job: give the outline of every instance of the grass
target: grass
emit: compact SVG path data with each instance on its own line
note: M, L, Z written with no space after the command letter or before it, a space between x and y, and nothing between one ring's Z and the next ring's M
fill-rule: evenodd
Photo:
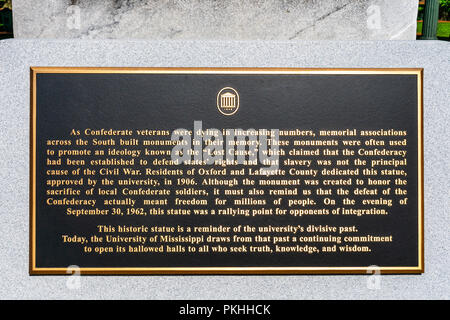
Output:
M450 23L438 23L437 34L438 37L442 37L447 38L450 36ZM417 33L421 34L422 32L422 24L424 24L420 21L418 21L417 24Z

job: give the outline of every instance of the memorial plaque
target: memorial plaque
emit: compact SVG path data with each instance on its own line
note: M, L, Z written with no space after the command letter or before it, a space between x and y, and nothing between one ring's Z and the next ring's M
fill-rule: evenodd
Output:
M385 273L423 273L423 196L422 69L285 69L263 68L109 68L31 67L30 228L30 274L66 274L72 267L84 274L247 274L365 273L375 270Z

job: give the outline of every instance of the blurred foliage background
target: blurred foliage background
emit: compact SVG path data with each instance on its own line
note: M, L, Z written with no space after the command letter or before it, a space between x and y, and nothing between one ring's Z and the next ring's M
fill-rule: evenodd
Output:
M12 0L6 0L4 1L0 0L0 39L9 38L13 37L13 29L12 8Z

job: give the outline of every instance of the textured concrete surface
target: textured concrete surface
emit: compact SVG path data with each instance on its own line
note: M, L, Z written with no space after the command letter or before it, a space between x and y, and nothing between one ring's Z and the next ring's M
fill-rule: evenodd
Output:
M450 43L435 41L380 41L342 42L338 41L296 42L214 42L86 40L12 40L0 41L0 135L0 298L36 298L87 299L91 298L194 299L269 299L445 299L450 299L450 280L448 269L450 262L448 228L450 224L449 203L450 172L448 151L450 147L450 93L448 89L450 78ZM424 67L425 225L425 273L421 275L398 275L382 276L379 290L367 289L368 276L119 276L81 276L80 289L69 289L67 285L68 277L28 276L29 118L29 66L100 66L243 67Z
M50 0L35 1L23 0L13 0L13 6L15 38L80 38L103 39L200 39L223 40L322 40L326 39L379 40L415 40L418 0L277 0L222 0L218 1L188 0Z

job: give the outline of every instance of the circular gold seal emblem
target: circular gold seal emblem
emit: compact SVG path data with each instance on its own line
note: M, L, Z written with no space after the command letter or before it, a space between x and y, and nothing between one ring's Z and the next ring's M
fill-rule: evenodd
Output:
M217 107L219 111L220 112L225 115L229 116L234 114L238 111L239 107L239 96L238 92L234 89L230 87L225 87L220 90L217 95Z

